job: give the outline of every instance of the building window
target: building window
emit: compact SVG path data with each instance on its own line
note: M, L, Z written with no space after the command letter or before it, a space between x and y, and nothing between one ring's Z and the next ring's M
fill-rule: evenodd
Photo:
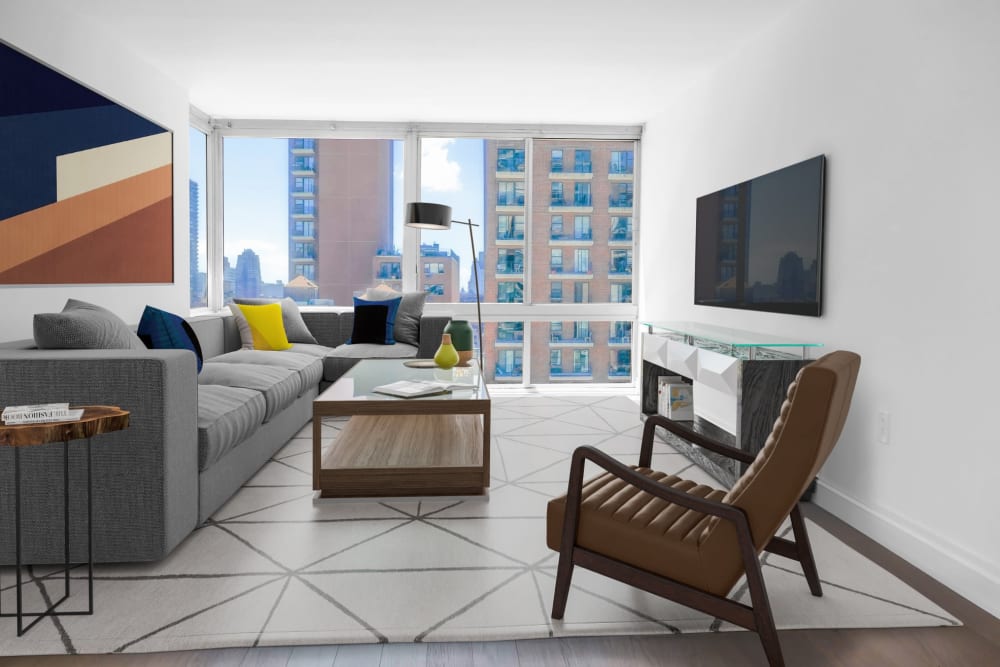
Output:
M524 330L524 324L521 320L516 322L499 322L497 326L497 342L518 343L523 342Z
M564 193L564 184L560 182L553 182L551 185L551 206L565 206L566 204Z
M315 168L315 156L294 156L293 158L292 167L293 171L313 171Z
M590 286L588 281L580 281L578 282L574 282L574 303L590 303Z
M292 150L315 150L315 139L309 138L296 138L290 140Z
M550 342L562 342L562 322L550 322Z
M524 215L498 215L497 240L524 240L524 231L525 219Z
M199 308L208 306L207 279L206 231L204 201L207 177L207 135L192 126L189 130L189 244L190 269L189 274L190 308Z
M551 217L550 238L554 240L562 238L563 232L563 215L554 215Z
M633 151L612 151L609 166L609 173L614 174L632 174L634 167Z
M315 201L312 199L294 199L293 206L293 211L295 214L312 215L315 213Z
M293 246L293 259L308 259L312 260L316 259L315 245L310 242L295 242Z
M559 173L563 172L563 151L560 149L553 149L551 153L550 172L555 173Z
M632 271L632 250L612 250L611 257L611 263L609 269L609 273L620 275L631 275Z
M315 221L311 220L304 220L298 219L293 221L293 236L302 237L315 237Z
M632 216L611 216L611 228L609 240L614 241L632 241Z
M499 249L498 253L497 274L524 274L523 257L523 252L520 250Z
M525 155L524 149L513 148L509 147L502 147L497 149L497 172L523 172L525 167L524 165Z
M631 208L633 205L633 185L630 183L614 183L612 186L612 192L609 196L609 207L616 208Z
M315 179L311 177L295 177L293 183L293 193L315 193Z
M497 194L497 206L524 206L524 183L519 181L500 181L497 185L498 189Z
M380 280L401 280L401 262L384 262L379 265L376 278Z
M574 184L574 206L592 206L591 191L591 184L588 182L578 182Z
M563 286L561 281L555 281L550 283L550 303L562 303L563 297Z
M444 284L424 284L424 291L429 295L440 296L444 295Z
M425 262L423 266L424 266L424 275L427 276L436 275L440 275L445 272L444 263L440 262Z
M574 168L574 172L579 173L592 173L591 152L589 149L579 149L575 151Z
M294 267L294 271L295 275L300 275L309 280L314 281L316 277L315 264L296 264Z
M498 293L497 300L498 303L523 303L523 282L504 281L497 284Z
M559 349L550 350L550 370L556 370L561 371L562 363L562 351Z
M522 351L519 349L505 349L497 351L497 363L495 369L495 375L497 379L508 378L520 378L522 374Z
M609 339L609 344L631 344L632 323L628 321L616 321L612 323L612 330Z
M590 350L586 349L582 349L580 350L573 350L573 372L579 374L591 374L590 361Z
M574 273L583 274L591 273L590 250L586 248L577 248L574 252Z
M613 303L632 303L632 283L611 283L611 296L610 301Z
M592 240L591 220L591 216L575 216L574 221L574 240Z
M563 254L561 248L553 248L550 253L550 273L561 273L563 270Z

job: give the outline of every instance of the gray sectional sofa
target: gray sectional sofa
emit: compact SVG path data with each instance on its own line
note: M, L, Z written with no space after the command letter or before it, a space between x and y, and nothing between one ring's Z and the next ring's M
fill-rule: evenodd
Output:
M93 438L94 560L99 563L159 560L209 517L311 418L311 404L316 395L361 359L384 357L433 357L449 317L424 315L420 320L419 345L345 345L353 326L353 311L305 312L301 316L319 344L294 344L290 350L280 352L243 350L235 322L228 314L189 318L206 360L199 375L192 352L184 350L38 350L30 340L0 344L0 405L66 401L77 404L115 404L131 412L129 429ZM61 446L22 448L22 529L25 563L62 562L62 450ZM86 510L85 496L86 470L83 441L70 443L70 509L72 560L85 560ZM0 448L0 563L13 564L13 451L9 446Z

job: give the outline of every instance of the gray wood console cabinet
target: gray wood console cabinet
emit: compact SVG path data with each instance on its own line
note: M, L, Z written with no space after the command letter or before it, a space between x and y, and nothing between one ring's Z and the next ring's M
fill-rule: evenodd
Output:
M753 454L760 451L778 415L789 385L800 368L809 363L808 351L821 345L689 322L641 322L648 330L642 334L642 411L644 415L657 413L658 393L658 378L665 375L679 375L692 383L695 419L686 423L698 431ZM742 474L745 465L692 445L659 428L657 434L728 487Z

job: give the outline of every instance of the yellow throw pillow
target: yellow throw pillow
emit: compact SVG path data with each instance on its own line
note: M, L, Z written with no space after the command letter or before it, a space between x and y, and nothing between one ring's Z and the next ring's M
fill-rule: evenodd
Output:
M254 349L259 350L286 350L292 347L287 338L282 319L281 303L273 303L264 305L233 305L241 310L249 325L252 333Z

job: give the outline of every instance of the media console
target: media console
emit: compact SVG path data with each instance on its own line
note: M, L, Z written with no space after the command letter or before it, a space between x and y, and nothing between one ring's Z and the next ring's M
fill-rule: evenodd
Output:
M800 368L809 363L808 352L823 345L691 322L668 322L644 321L641 343L642 366L641 401L643 415L657 413L658 378L665 375L678 375L693 383L694 421L686 422L696 430L730 445L755 454L761 449L779 413L789 385ZM661 437L729 488L742 473L744 465L686 442L660 428Z

